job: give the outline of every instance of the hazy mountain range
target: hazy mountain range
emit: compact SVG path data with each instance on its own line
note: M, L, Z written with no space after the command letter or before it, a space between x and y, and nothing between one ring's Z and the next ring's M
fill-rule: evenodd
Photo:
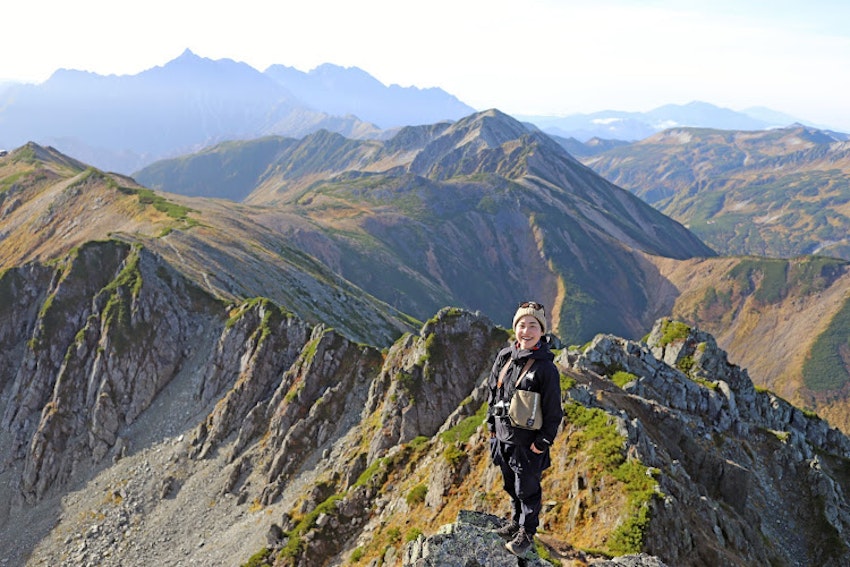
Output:
M326 65L306 74L281 66L271 66L264 74L241 62L201 58L188 50L167 64L130 76L106 76L65 69L57 71L46 82L36 85L14 85L0 92L0 145L13 148L30 141L51 145L105 169L128 173L160 158L196 150L216 142L231 139L248 139L269 134L300 136L323 128L356 137L378 137L382 128L460 118L473 110L440 89L385 87L362 71Z
M765 130L805 123L805 121L795 117L760 107L737 111L716 106L705 102L694 101L683 105L668 104L646 112L631 112L608 110L585 114L577 114L563 117L531 116L517 116L517 118L531 122L554 136L576 139L583 142L593 139L632 141L641 140L666 129L681 127L701 127L724 130L747 131ZM828 127L807 124L824 130ZM834 134L846 140L846 135Z
M390 138L397 127L457 120L475 110L439 88L385 86L363 70L324 64L309 72L274 64L263 72L229 59L211 60L186 51L172 61L134 75L110 76L65 69L57 70L45 83L0 86L0 148L15 148L30 141L54 147L102 169L129 174L159 159L181 155L227 140L252 139L267 135L298 137L323 129L355 138ZM788 125L798 120L762 109L741 113L697 102L685 105L668 105L643 114L611 111L565 117L521 116L550 134L586 141L592 137L635 141L672 126L696 126L737 129L756 129Z

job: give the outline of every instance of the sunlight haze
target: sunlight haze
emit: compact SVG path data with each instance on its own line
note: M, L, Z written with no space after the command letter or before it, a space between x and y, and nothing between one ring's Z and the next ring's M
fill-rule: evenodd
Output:
M478 110L494 107L515 115L565 115L608 110L646 111L665 104L682 104L697 100L737 110L760 105L820 125L850 132L847 92L850 88L850 4L837 1L642 1L609 0L597 2L541 0L514 2L501 0L361 1L316 0L312 2L206 1L123 3L98 0L67 2L45 0L37 6L20 2L4 7L4 32L1 36L0 80L43 82L60 67L103 74L134 74L169 62L188 48L201 57L242 61L261 71L276 63L308 71L323 63L360 68L387 85L440 87Z

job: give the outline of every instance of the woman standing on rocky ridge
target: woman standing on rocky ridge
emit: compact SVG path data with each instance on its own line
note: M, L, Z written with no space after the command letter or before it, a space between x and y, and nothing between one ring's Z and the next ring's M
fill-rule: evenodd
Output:
M551 465L549 452L563 417L561 404L560 379L546 336L546 322L544 305L534 302L522 302L514 315L513 324L516 340L512 345L501 350L497 355L488 380L489 389L487 426L490 433L490 452L493 462L501 468L505 490L511 498L512 512L509 522L495 532L508 540L506 548L517 556L522 556L530 549L538 526L542 500L541 480L543 471ZM513 422L508 412L516 390L535 392L539 395L539 408L542 412L542 422L539 427Z

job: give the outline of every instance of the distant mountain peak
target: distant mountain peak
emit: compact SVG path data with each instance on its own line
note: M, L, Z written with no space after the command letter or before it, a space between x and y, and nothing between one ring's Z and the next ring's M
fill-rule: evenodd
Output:
M176 59L188 59L190 58L195 59L199 59L202 57L200 57L194 53L191 49L187 47Z
M337 116L351 115L382 128L428 124L446 120L456 120L476 111L441 89L422 89L415 87L386 86L367 72L357 67L346 67L325 63L306 73L291 67L273 65L266 69L265 74L290 91L293 95L313 108Z
M663 130L674 127L693 127L742 131L757 131L780 127L801 121L790 116L763 108L752 108L741 112L702 101L692 101L684 104L666 104L646 112L631 112L608 110L586 114L574 114L567 116L521 116L522 120L535 124L547 133L566 138L571 137L583 142L595 137L611 140L637 141L645 139Z
M448 129L446 136L454 132L472 132L476 134L476 141L483 142L490 147L497 147L509 141L514 140L530 132L528 127L513 117L495 108L493 108L472 114L458 121Z
M62 150L100 168L129 174L157 160L189 152L227 140L256 138L271 135L301 137L322 127L351 137L372 138L384 135L379 130L456 120L475 111L441 89L388 87L361 69L325 63L309 73L274 64L264 73L241 61L201 57L187 46L176 58L133 75L105 76L90 72L60 69L44 84L0 86L0 146L17 147L31 140Z

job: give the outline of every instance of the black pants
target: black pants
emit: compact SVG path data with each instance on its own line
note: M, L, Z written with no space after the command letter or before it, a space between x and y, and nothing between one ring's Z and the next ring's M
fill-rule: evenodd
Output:
M539 515L542 504L542 497L541 480L543 471L551 464L548 449L540 454L535 453L528 447L506 443L492 439L491 451L494 463L500 467L504 483L504 489L511 498L512 508L512 519L525 528L527 535L535 535L539 523Z

